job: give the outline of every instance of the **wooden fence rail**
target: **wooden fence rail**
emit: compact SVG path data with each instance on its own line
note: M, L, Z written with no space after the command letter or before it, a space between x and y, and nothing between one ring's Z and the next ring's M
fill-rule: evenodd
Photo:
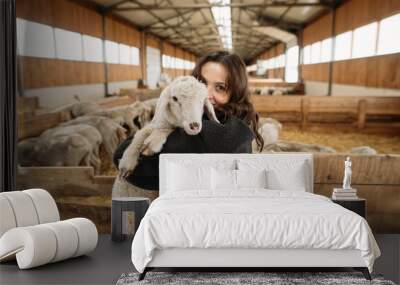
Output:
M49 111L45 111L38 109L39 107L37 98L33 97L31 98L22 98L18 100L18 140L20 140L31 137L39 136L43 131L56 126L61 123L71 119L70 111L59 111L55 112ZM109 108L131 104L136 101L144 101L150 99L159 97L162 89L121 89L121 93L126 94L121 96L105 98L95 102L104 108Z
M284 123L286 122L298 124L303 129L310 128L316 126L320 127L343 126L352 130L375 132L391 133L400 131L400 97L389 97L337 96L330 97L324 96L270 96L252 95L252 101L256 110L263 116L270 116Z
M17 184L17 189L21 190L31 188L43 188L49 191L58 202L63 217L82 216L93 219L99 228L109 231L110 219L110 204L112 186L116 177L112 176L95 176L92 167L22 167L18 169ZM367 219L375 233L398 233L400 229L400 177L399 173L400 165L400 155L351 155L353 165L352 186L358 190L358 195L367 199ZM314 154L314 193L330 197L334 187L340 187L343 180L343 163L348 154ZM152 198L157 198L158 192L154 191L137 190L133 195ZM99 203L93 202L102 197L104 202Z

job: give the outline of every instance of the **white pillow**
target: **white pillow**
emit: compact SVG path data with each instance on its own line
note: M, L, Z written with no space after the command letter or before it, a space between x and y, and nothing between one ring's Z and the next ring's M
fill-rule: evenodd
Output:
M236 170L237 187L240 189L241 188L267 188L267 181L266 170L262 169L264 170Z
M267 188L273 190L301 191L306 192L307 187L308 183L308 179L305 162L300 163L296 163L292 164L287 168L283 168L279 169L279 168L270 169L266 170L267 182Z
M287 157L288 158L279 157L274 158L262 159L238 159L237 163L240 170L258 170L263 169L267 171L266 175L267 185L267 189L280 190L305 191L312 188L310 177L310 173L312 173L309 162L303 159Z
M171 163L167 166L169 167L168 171L169 175L167 183L169 191L181 191L190 190L211 189L211 167L203 166L186 166L181 164Z
M237 190L243 188L267 188L266 170L238 170L222 169L218 169L212 168L212 188L217 191L222 190L228 190L232 191Z
M212 170L212 186L213 190L222 190L220 189L228 190L232 191L237 189L236 182L236 170L228 169L217 169L213 167Z

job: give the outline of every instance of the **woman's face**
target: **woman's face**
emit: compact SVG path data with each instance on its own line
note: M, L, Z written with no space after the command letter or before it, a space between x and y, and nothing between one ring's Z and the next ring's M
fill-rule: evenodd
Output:
M217 106L221 106L229 102L230 98L230 94L228 90L228 86L226 82L227 80L228 73L226 69L222 64L215 62L207 62L202 66L201 70L201 74L203 82L207 87L208 91L208 98L212 104L212 105Z

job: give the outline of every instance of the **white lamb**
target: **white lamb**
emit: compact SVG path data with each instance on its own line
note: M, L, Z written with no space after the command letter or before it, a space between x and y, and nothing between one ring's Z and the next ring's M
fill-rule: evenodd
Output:
M105 149L111 160L115 151L120 143L126 138L125 129L110 118L98 116L87 115L69 121L65 123L60 124L60 126L66 126L79 125L83 124L92 126L96 128L100 133L102 138L102 142Z
M117 123L126 127L129 135L133 134L140 128L134 124L136 120L146 121L151 113L151 108L146 105L142 102L138 101L126 106L120 106L112 108L106 109L102 109L95 112L90 113L89 115L100 116L111 118L113 120Z
M259 124L260 124L259 132L263 138L264 140L264 144L266 145L278 141L280 132L281 132L282 128L282 124L278 121L272 118L260 118Z
M84 165L89 165L93 166L96 173L100 171L101 161L99 155L99 149L102 142L103 141L101 133L94 127L86 124L78 124L76 125L60 126L53 128L47 130L40 135L39 139L41 147L47 149L54 149L57 153L57 149L56 145L63 146L69 142L69 137L75 136L79 135L83 137L79 140L75 137L75 142L71 141L70 149L72 149L74 144L76 149L79 144L81 147L89 152L85 159L83 160ZM63 151L63 147L58 147L58 151L60 156L69 154L67 152ZM61 164L68 160L68 158L64 158L64 160L60 161ZM86 139L89 145L86 143L84 139Z
M134 139L125 151L119 163L119 174L123 179L131 174L137 164L140 153L144 150L150 154L160 152L170 133L177 127L183 128L186 133L190 135L196 135L202 130L202 118L204 110L210 119L218 122L212 105L207 98L208 94L206 86L198 81L193 76L183 76L177 78L167 87L162 92L158 101L153 119L150 123L136 133Z

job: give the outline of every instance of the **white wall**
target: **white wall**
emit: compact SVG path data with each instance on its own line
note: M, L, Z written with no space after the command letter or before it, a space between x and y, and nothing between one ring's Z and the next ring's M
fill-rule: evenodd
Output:
M306 81L304 82L305 86L305 94L308 95L327 95L328 89L328 84L324 82L314 81Z
M101 83L99 84L78 85L68 86L63 86L47 88L41 88L31 89L25 90L24 97L32 97L34 96L39 98L39 104L40 108L48 108L50 109L60 107L64 105L72 103L77 102L73 95L78 95L81 101L94 101L99 100L104 98L105 90L105 85ZM109 82L109 90L111 94L115 92L119 92L120 88L137 88L137 81L122 81L120 82Z
M353 95L372 96L400 96L400 89L375 88L354 85L334 84L332 86L332 95L335 96ZM305 91L306 95L327 95L328 91L328 82L310 81L305 81Z
M90 101L99 99L104 98L105 90L104 84L92 84L88 85L79 85L44 88L28 89L24 91L25 97L32 97L34 96L39 98L39 106L42 108L54 108L62 106L73 102L77 102L73 95L78 95L81 101Z
M161 54L159 49L153 48L147 45L146 50L146 58L147 80L147 85L151 88L156 88L157 83L160 78L161 72Z

